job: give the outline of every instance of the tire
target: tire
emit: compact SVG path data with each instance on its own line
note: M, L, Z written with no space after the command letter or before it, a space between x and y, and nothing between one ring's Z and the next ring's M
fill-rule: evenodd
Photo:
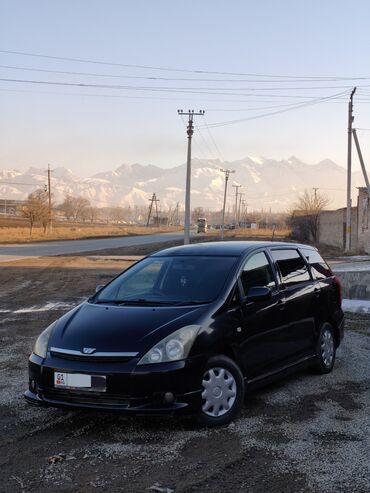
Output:
M202 399L201 408L198 414L198 421L202 426L212 427L226 425L235 418L241 409L244 399L244 381L243 376L239 368L233 360L220 354L209 359L202 375Z
M317 343L316 354L316 370L321 374L325 374L331 372L333 368L335 362L336 352L336 345L334 331L331 325L326 322L321 327Z

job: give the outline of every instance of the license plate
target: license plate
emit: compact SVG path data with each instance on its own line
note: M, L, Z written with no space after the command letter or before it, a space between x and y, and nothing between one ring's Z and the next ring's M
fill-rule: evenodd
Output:
M76 373L54 372L54 384L55 388L76 389L92 391L97 391L104 392L106 389L106 376L80 374Z

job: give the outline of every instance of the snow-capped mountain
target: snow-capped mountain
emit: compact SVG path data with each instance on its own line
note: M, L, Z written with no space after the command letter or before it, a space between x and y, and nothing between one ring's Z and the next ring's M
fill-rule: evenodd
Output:
M220 169L228 169L236 171L230 175L227 202L229 209L235 204L235 190L231 185L236 184L242 185L240 191L250 210L264 208L282 212L292 205L303 190L316 187L330 198L330 208L345 207L346 195L346 169L327 159L312 166L294 157L281 161L265 158L248 157L233 162L222 162L218 160L192 159L192 170L191 206L218 209L222 208L224 185L224 174ZM61 203L66 194L87 197L93 205L100 207L115 205L126 206L147 205L152 193L156 193L161 210L172 207L179 201L180 206L184 206L186 164L167 169L152 165L123 164L114 170L102 172L87 178L82 178L69 169L61 167L53 169L51 186L55 201ZM9 169L0 171L0 198L13 199L24 199L33 189L47 185L47 169L31 167L25 172ZM353 186L363 186L365 182L358 171L353 176Z

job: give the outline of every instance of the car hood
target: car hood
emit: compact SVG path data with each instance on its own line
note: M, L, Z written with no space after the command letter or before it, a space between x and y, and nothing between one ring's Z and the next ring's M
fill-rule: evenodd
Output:
M49 347L55 347L65 349L81 351L83 347L94 348L98 351L107 352L125 351L130 352L145 352L167 335L184 326L198 323L203 314L209 309L209 305L179 307L127 306L101 305L85 302L59 319L52 333L49 343Z

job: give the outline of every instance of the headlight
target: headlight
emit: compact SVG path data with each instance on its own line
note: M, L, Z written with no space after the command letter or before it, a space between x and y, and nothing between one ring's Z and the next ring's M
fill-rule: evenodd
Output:
M157 344L144 355L139 362L138 365L142 365L166 362L182 360L187 357L200 328L198 325L191 325L182 328L171 334L165 338L159 343Z
M41 357L41 358L45 358L47 353L48 343L51 333L56 323L57 322L54 322L43 331L37 339L34 346L33 351L33 353Z

